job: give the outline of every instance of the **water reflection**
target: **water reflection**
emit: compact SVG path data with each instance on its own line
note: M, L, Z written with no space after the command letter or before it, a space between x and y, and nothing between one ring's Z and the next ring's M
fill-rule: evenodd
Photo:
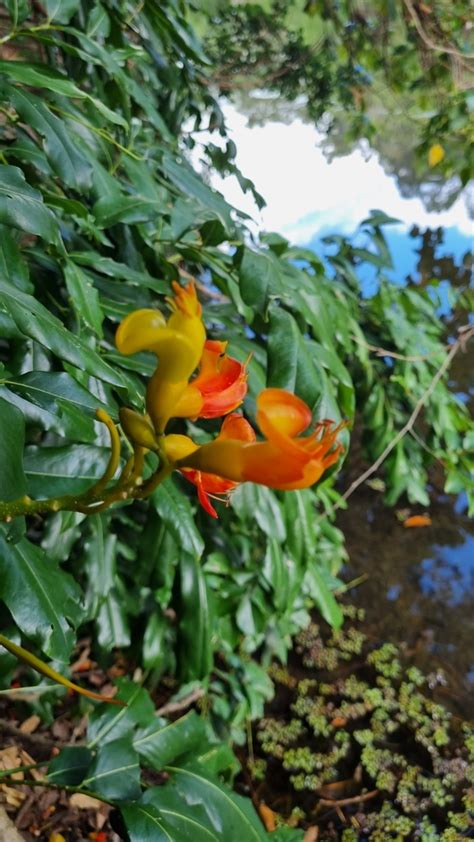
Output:
M473 686L469 686L474 679L474 614L473 609L474 587L474 523L463 513L455 511L455 500L443 495L433 495L430 510L433 526L420 529L405 529L392 509L385 508L380 494L366 487L352 497L350 508L338 516L338 524L344 532L351 561L345 575L347 582L366 573L367 581L350 591L349 599L366 610L369 629L374 638L404 642L420 667L430 671L439 666L446 670L455 699L454 706L468 718L474 715Z

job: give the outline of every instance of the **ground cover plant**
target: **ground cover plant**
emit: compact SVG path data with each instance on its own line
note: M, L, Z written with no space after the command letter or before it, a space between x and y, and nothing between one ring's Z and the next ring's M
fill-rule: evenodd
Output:
M210 64L186 16L186 4L62 2L45 4L9 3L1 19L0 326L0 676L6 700L24 698L27 709L51 722L58 696L56 682L77 678L77 642L89 638L91 658L117 678L117 661L124 657L123 680L82 688L114 699L112 704L77 701L76 713L91 715L80 747L72 744L41 768L42 780L27 778L34 786L73 788L117 807L116 827L129 839L199 838L259 838L266 833L254 809L229 789L237 769L230 742L240 743L274 691L265 668L276 657L285 662L294 635L306 626L315 607L334 628L343 617L335 595L345 554L343 537L332 521L333 511L346 502L334 482L348 452L353 424L363 429L367 461L380 464L389 504L406 494L411 505L428 505L427 470L434 459L442 460L447 492L468 488L472 428L464 405L446 386L450 361L465 348L473 330L438 316L441 285L395 287L384 277L392 262L382 230L394 220L375 210L353 240L336 236L327 242L327 262L272 233L251 239L245 218L212 189L187 160L195 132L212 127L223 147L222 168L233 162L219 105L210 92ZM154 715L164 681L179 713L199 701L199 713ZM362 295L360 277L368 266L376 273L378 292L368 300ZM274 838L301 839L301 832L283 827ZM463 287L451 295L450 306L466 306ZM237 423L230 448L221 427ZM8 765L1 774L10 787L15 767ZM242 435L255 457L246 465ZM232 491L230 506L212 498ZM268 474L275 462L290 474ZM243 189L255 188L240 174ZM258 426L263 436L251 443Z
M374 644L363 632L363 612L347 606L348 621L343 630L336 631L313 624L297 636L296 657L289 670L276 664L270 672L280 689L265 718L256 725L255 756L248 767L268 807L289 804L294 817L300 815L319 828L322 840L392 839L453 840L471 837L474 830L474 760L472 727L451 714L448 709L433 698L446 679L437 671L424 676L394 644Z

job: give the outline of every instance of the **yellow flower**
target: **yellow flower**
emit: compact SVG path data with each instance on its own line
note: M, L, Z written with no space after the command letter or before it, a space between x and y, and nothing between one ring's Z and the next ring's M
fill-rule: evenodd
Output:
M145 350L151 351L158 356L159 366L148 384L146 404L148 413L158 434L163 432L175 406L186 389L190 377L198 365L202 355L206 336L201 316L202 309L192 282L183 288L178 283L173 282L174 299L167 299L173 311L167 322L159 311L148 309L137 310L128 315L120 325L116 335L116 344L119 351L124 354L130 354Z

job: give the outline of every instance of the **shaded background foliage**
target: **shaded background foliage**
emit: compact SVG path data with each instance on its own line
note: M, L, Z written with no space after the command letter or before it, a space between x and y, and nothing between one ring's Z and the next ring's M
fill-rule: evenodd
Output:
M253 419L256 393L266 385L291 389L309 403L316 418L353 419L363 432L366 458L376 459L407 420L445 358L446 327L438 317L439 286L397 288L383 277L392 262L382 229L393 221L377 210L362 223L357 239L329 238L327 262L269 232L256 242L245 227L245 216L226 202L188 162L194 132L209 128L225 138L225 124L213 88L213 67L188 21L186 4L175 2L134 4L69 0L45 3L45 10L14 0L2 18L0 214L0 499L13 500L27 493L38 498L83 490L104 472L108 451L103 431L94 419L95 408L104 407L115 420L122 403L143 410L144 380L153 370L153 359L145 353L125 359L113 347L116 325L132 309L163 304L172 280L196 276L209 335L230 340L229 352L243 361L252 353L245 411ZM172 477L145 502L134 502L91 517L67 512L4 524L0 534L0 621L6 635L25 642L66 670L78 633L92 632L96 656L106 665L112 649L126 650L131 663L145 667L149 690L165 675L174 677L174 689L202 686L208 695L208 725L193 717L181 723L171 749L136 749L156 742L136 735L148 727L159 742L166 741L166 723L155 719L147 692L125 681L121 696L136 699L124 715L100 710L91 719L90 752L81 754L76 782L119 804L131 839L140 839L160 821L165 834L178 789L188 815L202 827L202 839L221 832L210 814L192 806L195 795L220 807L220 786L207 784L207 773L235 773L231 754L215 737L242 739L246 720L259 716L273 689L263 667L275 656L284 661L293 635L307 624L314 605L334 627L343 619L333 595L345 554L343 537L330 518L340 498L331 475L314 488L282 495L253 485L240 488L216 525L200 510L184 479ZM388 457L383 471L388 504L406 494L411 502L428 503L427 470L435 456L444 462L447 492L467 485L472 438L466 408L448 389L444 378L427 400L418 438L404 437ZM170 771L177 787L140 795L139 763L159 771L184 755L188 772ZM230 142L223 156L209 143L208 155L216 169L236 171ZM236 839L247 821L256 839L264 832L237 798ZM375 271L379 290L370 300L362 297L360 277L367 265ZM57 782L67 783L72 756L65 753L50 772ZM9 656L2 656L2 681L7 687L14 667ZM204 430L187 427L202 442L215 428L210 422ZM465 304L462 287L449 304ZM370 345L389 350L386 356L373 356ZM240 174L242 189L255 188ZM125 760L131 775L118 773Z

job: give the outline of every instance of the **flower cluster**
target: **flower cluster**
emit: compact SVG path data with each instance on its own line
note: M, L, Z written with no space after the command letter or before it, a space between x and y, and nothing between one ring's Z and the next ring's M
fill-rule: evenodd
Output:
M244 400L247 389L247 367L226 354L226 343L207 339L194 284L184 287L173 283L174 298L168 300L172 312L167 322L159 310L143 309L130 313L121 324L116 335L117 349L125 355L145 350L154 352L158 359L157 369L148 383L146 398L146 415L142 416L127 407L121 410L120 417L123 430L135 445L155 452L196 486L201 504L210 515L218 517L210 498L227 499L229 492L241 482L250 481L281 490L304 488L314 484L328 467L336 462L343 448L336 440L343 423L337 426L331 421L322 421L308 436L301 435L311 424L311 410L301 399L283 389L264 389L257 399L257 423L265 440L257 441L255 432L243 415L233 412ZM212 442L199 446L187 435L165 433L170 418L209 419L225 416L220 432Z

